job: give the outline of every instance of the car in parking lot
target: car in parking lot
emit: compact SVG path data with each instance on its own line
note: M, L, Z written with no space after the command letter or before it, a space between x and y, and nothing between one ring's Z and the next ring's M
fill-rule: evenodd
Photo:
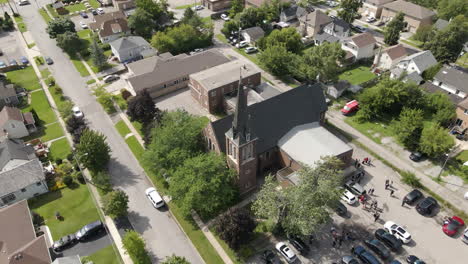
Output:
M359 263L354 257L350 256L343 256L341 260L340 264L359 264Z
M103 8L97 8L97 13L100 14L104 14L105 12Z
M243 48L249 45L249 42L245 41L243 41L239 42L236 46L238 48Z
M85 22L81 21L79 23L81 27L81 28L86 29L88 28L88 26Z
M305 255L309 252L310 248L299 238L295 236L290 236L292 235L288 236L288 240L289 242L300 254Z
M112 74L113 75L108 75L103 78L103 80L105 83L109 83L119 79L120 77L118 75Z
M45 62L49 65L53 64L54 63L52 59L50 57L46 56L47 57L44 57Z
M427 197L417 204L416 209L421 215L430 215L437 206L437 202L434 198L430 197Z
M11 59L9 63L11 67L12 66L17 66L18 64L16 60L15 59Z
M366 22L371 23L376 21L376 18L371 16L370 16L366 18Z
M67 247L68 247L76 243L76 239L75 234L70 234L61 238L53 243L52 248L55 252L57 252L61 251Z
M367 30L368 29L364 27L359 25L355 25L351 27L356 31L360 33L366 32Z
M21 56L20 58L20 62L24 65L28 64L29 62L29 61L25 56Z
M464 226L465 223L464 222L461 218L457 216L453 216L448 219L448 221L445 221L442 228L444 233L449 236L453 236L457 233L460 228ZM466 236L466 231L465 234Z
M412 264L425 264L425 262L419 259L417 256L413 255L409 255L406 259L407 263Z
M197 11L205 9L204 8L204 6L202 5L197 5L193 8Z
M294 262L297 258L296 254L283 242L278 242L275 246L276 250L285 258L288 263L290 263Z
M357 199L355 195L348 190L344 190L344 192L342 196L341 195L341 199L347 203L347 204L352 205L357 201Z
M466 229L465 230L462 236L461 237L462 241L467 244L468 244L468 228Z
M351 180L345 183L345 188L349 190L351 192L356 195L361 195L365 193L365 191L363 187L359 184Z
M246 49L245 47L245 52L248 54L254 53L258 51L256 47L247 47Z
M95 9L91 8L92 9L88 9L94 16L98 15L98 13Z
M266 250L262 252L261 258L264 264L281 264L281 262L277 255L271 250Z
M88 18L88 16L86 12L80 12L80 16L83 18Z
M364 242L366 246L383 259L386 259L390 257L390 251L385 247L383 243L376 239L371 239L373 240L365 240Z
M352 254L359 258L363 263L370 264L379 264L381 263L373 254L368 251L362 246L359 245L354 247L351 250Z
M338 202L337 207L336 205L335 211L338 215L342 216L346 216L347 212L347 209L345 205L344 205L340 202Z
M222 20L227 21L231 20L230 19L228 15L223 13L224 14L220 14L222 15L220 16Z
M145 194L146 192L146 195L152 204L155 208L160 208L164 206L165 204L164 200L162 198L154 187L149 187L151 188L146 189Z
M7 65L4 63L6 62L0 61L0 68L5 68Z
M75 236L78 241L83 241L103 231L104 231L104 225L100 220L96 221L86 225L80 229L80 230L75 233Z
M407 194L404 198L405 203L411 205L415 203L418 200L423 197L423 193L420 191L416 189L413 190Z
M379 240L383 242L389 249L393 251L396 251L400 250L402 246L402 242L397 238L396 237L385 230L383 229L377 229L374 233L375 237Z
M28 5L31 3L27 0L19 0L18 3L18 5L22 6L24 5Z
M402 227L391 221L387 221L384 225L384 229L388 231L389 233L393 235L397 238L402 241L403 244L406 244L410 242L412 238L411 239L411 234Z
M410 157L409 155L410 160L417 162L421 160L422 159L424 155L420 152L411 152Z

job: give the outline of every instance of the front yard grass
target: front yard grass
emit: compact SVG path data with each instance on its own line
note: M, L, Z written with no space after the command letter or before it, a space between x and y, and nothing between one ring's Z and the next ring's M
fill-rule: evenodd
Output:
M20 16L13 16L13 17L17 24L19 31L22 33L27 31L27 29L22 17Z
M376 75L374 74L370 71L370 67L362 66L358 66L358 67L348 70L340 74L339 77L340 80L345 80L349 81L352 85L358 85L376 78Z
M196 5L197 4L185 4L187 5L183 5L175 7L175 9L179 9L180 10L190 8Z
M77 57L72 57L74 58L70 58L75 67L82 77L86 77L90 75L89 71L86 68L82 61Z
M21 87L29 91L37 90L41 88L41 86L39 82L39 80L32 66L28 66L28 67L18 70L7 72L7 77L8 81Z
M462 67L468 68L468 52L467 52L457 59L456 64Z
M56 240L65 235L73 233L77 231L85 225L94 221L99 220L98 212L92 200L91 194L90 194L86 185L77 184L75 189L66 188L56 191L47 193L31 199L28 201L30 209L43 217L46 224L50 229L53 239ZM62 217L63 215L63 221L57 220L55 216L55 212L59 212Z
M54 123L44 127L45 130L44 131L45 135L41 137L41 141L44 142L45 142L64 136L64 132L59 122L55 122L57 123Z
M394 136L392 127L390 125L390 121L380 122L372 121L374 122L365 122L361 123L357 122L355 116L345 117L345 122L363 134L377 143L380 144L382 143L381 140L384 137L392 137Z
M39 9L39 12L40 14L43 18L46 23L51 22L49 21L53 20L46 11L43 7Z
M123 120L121 120L115 124L115 126L117 130L122 137L124 137L131 132L127 125L126 124Z
M129 136L125 141L137 159L138 160L142 160L143 155L145 151L144 149L138 141L135 136Z
M45 124L53 123L53 122L57 121L57 118L50 105L48 101L44 91L40 90L42 91L37 91L33 92L30 94L31 98L31 104L25 108L22 109L23 112L28 112L34 110L41 121ZM38 121L37 119L36 122Z
M71 148L66 138L62 138L60 139L55 141L51 144L49 149L50 151L50 155L52 160L61 159L66 159L67 157L71 152Z
M112 245L110 245L100 250L85 258L88 260L94 262L92 263L107 264L119 264L123 263L119 260L120 256L117 255Z
M46 68L40 71L41 75L41 76L43 79L47 79L51 74L51 73L48 68Z
M141 123L137 121L132 121L134 122L131 122L134 127L140 135L142 138L143 136L142 125Z
M88 12L86 8L83 3L79 3L79 4L70 5L63 7L66 9L71 13L72 13L79 11L84 11ZM100 7L100 4L95 0L90 0L88 1L91 6L96 9L96 8ZM73 14L69 14L71 15Z

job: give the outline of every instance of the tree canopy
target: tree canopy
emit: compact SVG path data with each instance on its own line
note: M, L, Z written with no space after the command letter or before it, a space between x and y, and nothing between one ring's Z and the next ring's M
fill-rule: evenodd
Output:
M192 51L197 48L203 48L208 46L212 44L213 33L212 29L205 29L201 31L188 24L181 24L181 25L158 32L153 36L151 41L151 45L155 48L161 53L170 52L174 55L187 52Z
M295 70L300 80L301 79L312 81L317 79L318 76L321 82L336 81L341 70L337 62L342 61L345 56L345 52L338 43L329 43L327 42L306 50L303 55L299 57L299 61L298 66Z
M127 113L132 121L137 121L143 124L146 124L156 119L159 123L162 113L156 106L148 91L145 88L145 90L138 92L136 96L131 98L128 103Z
M106 65L107 61L103 50L99 45L96 40L93 40L89 49L91 58L93 62L94 65L98 67L98 69L101 69Z
M400 32L404 29L405 25L404 18L404 14L400 11L387 25L384 30L384 42L389 45L394 45L398 44L398 41L400 37Z
M106 137L102 134L98 132L91 130L85 130L82 134L80 138L80 142L76 148L79 160L84 166L92 171L97 172L102 170L106 168L108 163L110 159L110 148L106 141Z
M280 30L274 30L267 36L261 39L258 44L259 48L263 50L267 47L274 46L283 46L290 52L297 53L301 52L304 46L301 40L301 36L296 29L291 27L292 28L288 28Z
M153 20L157 20L163 15L167 15L168 13L168 4L166 0L152 1L154 0L136 0L135 2L137 9L141 9L144 10L150 14Z
M105 195L102 200L103 202L103 210L105 214L111 216L112 218L116 218L127 215L128 206L128 202L129 200L127 195L124 191L120 190L116 190L111 192L110 192Z
M438 17L442 18L448 21L449 20L459 15L463 15L468 18L468 5L466 1L467 0L438 0L437 13Z
M243 208L238 208L234 209L231 209L216 218L213 225L216 232L220 237L223 240L228 244L230 248L234 249L238 249L241 245L247 242L256 226L256 224L250 213L247 209Z
M57 46L59 47L67 53L72 56L81 50L83 46L82 40L79 37L76 32L72 32L68 31L64 33L57 35Z
M426 98L425 103L427 110L432 116L433 121L445 127L456 115L455 107L450 99L447 94L440 92L436 93L428 93L425 98Z
M47 33L48 33L50 38L56 38L59 34L63 34L66 32L76 32L75 27L75 25L70 19L62 17L59 17L48 22L48 25L46 29Z
M407 148L411 150L415 150L418 146L424 124L423 125L424 114L422 110L418 109L403 108L399 116L399 118L393 125L396 134L399 141Z
M145 242L140 236L137 232L132 230L133 231L129 231L123 236L122 240L123 246L126 251L126 252L130 257L134 263L143 264L151 264L151 259L148 253L145 248L146 246Z
M148 39L151 37L152 33L155 28L155 23L150 13L144 9L140 8L136 8L135 12L128 18L128 25L131 29L133 33L142 37Z
M190 7L189 6L186 10L185 8L183 19L182 17L181 23L187 24L190 25L195 28L201 27L205 24L204 23L201 17Z
M448 130L446 130L434 122L432 125L424 127L422 133L419 147L420 151L426 154L431 157L437 157L445 153L448 153L454 145L454 141L453 137L449 135Z
M258 58L261 64L268 69L268 71L277 76L284 76L290 74L292 71L292 67L295 62L295 55L287 50L285 46L268 46L264 51L257 55Z
M230 17L235 17L235 15L243 11L244 7L244 3L243 0L232 0L231 2L231 6L229 10L229 13Z
M346 22L350 24L352 23L358 14L358 12L359 8L363 6L362 0L341 0L340 6L340 10L338 12L338 16Z
M177 255L173 255L171 256L166 258L162 263L163 264L190 264L190 263L185 257L175 256Z

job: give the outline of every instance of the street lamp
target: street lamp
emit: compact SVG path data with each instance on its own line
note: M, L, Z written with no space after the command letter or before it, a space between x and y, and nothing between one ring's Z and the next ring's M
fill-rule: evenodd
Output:
M440 171L437 177L437 180L440 181L441 179L441 175L446 165L446 164L450 157L450 152L445 154L444 154L446 158Z

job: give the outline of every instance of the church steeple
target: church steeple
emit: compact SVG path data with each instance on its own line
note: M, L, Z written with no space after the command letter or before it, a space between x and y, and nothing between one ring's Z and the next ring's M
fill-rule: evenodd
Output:
M237 102L232 125L233 137L234 139L238 140L238 143L241 144L245 143L248 139L248 126L247 128L248 123L247 102L246 96L244 92L244 88L242 84L242 67L240 70L240 76L237 94Z

